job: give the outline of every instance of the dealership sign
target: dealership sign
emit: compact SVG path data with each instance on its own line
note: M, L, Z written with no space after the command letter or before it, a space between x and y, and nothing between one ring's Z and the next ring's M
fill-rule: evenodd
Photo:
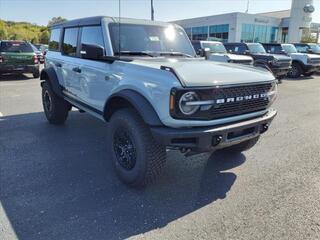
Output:
M314 6L310 4L306 4L303 9L304 12L307 13L313 13L315 10Z

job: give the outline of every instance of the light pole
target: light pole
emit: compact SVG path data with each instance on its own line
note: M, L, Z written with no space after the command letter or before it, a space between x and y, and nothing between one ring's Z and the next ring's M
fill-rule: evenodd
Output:
M151 0L151 20L154 21L154 13L153 0Z

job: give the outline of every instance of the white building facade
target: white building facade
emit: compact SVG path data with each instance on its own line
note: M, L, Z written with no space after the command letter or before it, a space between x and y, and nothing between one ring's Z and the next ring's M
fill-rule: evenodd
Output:
M174 21L174 23L181 25L186 31L190 39L195 40L205 40L210 39L225 42L259 42L263 43L280 42L300 42L305 31L311 31L317 33L319 39L319 34L320 28L316 29L320 24L312 23L312 14L315 10L313 6L313 0L293 0L291 10L278 11L274 12L255 14L242 13L238 12L218 15L210 16Z

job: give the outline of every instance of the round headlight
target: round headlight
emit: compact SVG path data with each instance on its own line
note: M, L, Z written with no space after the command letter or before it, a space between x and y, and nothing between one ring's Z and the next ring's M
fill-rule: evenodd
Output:
M179 107L181 112L186 115L191 115L195 113L199 108L201 106L192 104L192 102L198 101L199 99L198 95L194 92L185 92L181 97L179 101Z

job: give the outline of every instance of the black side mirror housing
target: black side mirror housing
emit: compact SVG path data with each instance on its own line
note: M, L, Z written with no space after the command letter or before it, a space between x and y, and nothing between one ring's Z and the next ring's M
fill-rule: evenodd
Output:
M207 60L210 54L210 49L208 48L201 48L199 51L200 54L198 54L202 57L205 57Z
M104 49L102 46L89 44L81 44L81 48L80 55L81 53L81 58L95 60L99 60L103 58L104 54Z

